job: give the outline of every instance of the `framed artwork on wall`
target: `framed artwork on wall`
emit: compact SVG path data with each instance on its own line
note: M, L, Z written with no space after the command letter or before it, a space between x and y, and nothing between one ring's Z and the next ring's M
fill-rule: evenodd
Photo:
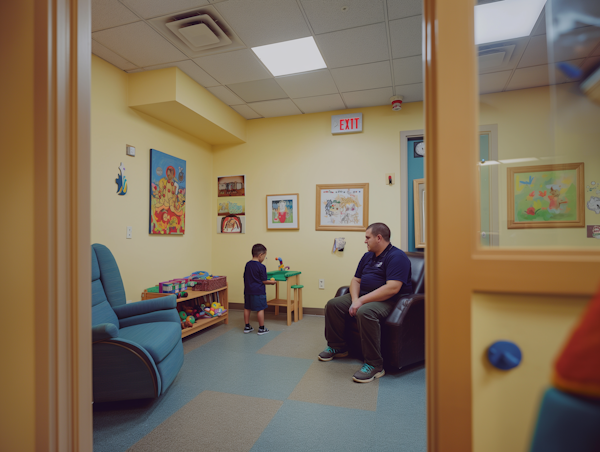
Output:
M185 231L186 190L187 176L185 160L151 149L150 154L150 210L149 233L153 235L183 235Z
M531 228L550 228L585 227L584 174L584 163L572 163L568 164L545 165L507 168L507 187L508 229Z
M368 226L369 198L369 183L359 183L357 184L338 184L316 185L316 230L321 231L327 230L336 231L365 231Z
M414 220L415 242L415 248L425 248L425 179L414 179L413 182L414 208Z
M223 176L217 177L217 234L246 234L246 207L245 203L246 185L246 179L245 175L234 175L232 176Z
M267 195L266 198L267 206L266 210L267 216L267 229L270 230L280 229L289 230L299 230L299 194L285 194L283 195Z

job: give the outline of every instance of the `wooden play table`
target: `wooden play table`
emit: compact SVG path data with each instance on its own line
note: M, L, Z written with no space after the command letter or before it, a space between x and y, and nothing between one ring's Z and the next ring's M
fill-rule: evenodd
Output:
M267 278L269 279L274 278L276 282L275 287L275 298L267 301L267 305L275 306L275 314L278 315L280 306L285 306L287 311L287 325L291 326L291 319L292 311L295 313L294 318L295 323L302 318L302 307L298 301L292 297L292 285L300 285L300 280L299 276L302 272L298 271L284 271L279 270L267 272ZM287 295L286 299L280 298L279 291L279 282L282 282L287 280Z

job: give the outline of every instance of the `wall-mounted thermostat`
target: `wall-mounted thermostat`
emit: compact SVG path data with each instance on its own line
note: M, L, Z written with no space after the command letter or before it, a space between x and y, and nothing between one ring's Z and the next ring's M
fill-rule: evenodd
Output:
M128 145L126 145L126 154L130 156L135 156L135 147Z

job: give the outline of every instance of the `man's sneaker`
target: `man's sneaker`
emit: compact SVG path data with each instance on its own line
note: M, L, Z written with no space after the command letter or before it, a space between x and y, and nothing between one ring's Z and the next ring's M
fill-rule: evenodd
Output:
M264 327L259 327L257 334L260 335L267 334L270 330L263 326Z
M248 325L247 327L246 325L243 332L245 333L249 333L255 330L254 329L253 327Z
M367 383L372 381L376 378L379 378L386 374L384 370L382 365L381 368L376 368L366 363L365 363L360 370L355 373L353 377L353 381L360 383Z
M348 351L347 351L340 349L335 349L328 346L325 350L318 355L318 359L321 361L330 361L335 358L342 358L348 356Z

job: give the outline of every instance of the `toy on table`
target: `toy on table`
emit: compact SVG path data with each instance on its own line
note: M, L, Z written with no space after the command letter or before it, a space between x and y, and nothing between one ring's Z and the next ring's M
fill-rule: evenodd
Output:
M275 281L275 279L273 276L271 279L270 277L270 281Z
M279 271L283 271L288 270L291 268L288 266L284 266L282 259L283 258L277 257L276 260L278 260L280 264L278 268Z

